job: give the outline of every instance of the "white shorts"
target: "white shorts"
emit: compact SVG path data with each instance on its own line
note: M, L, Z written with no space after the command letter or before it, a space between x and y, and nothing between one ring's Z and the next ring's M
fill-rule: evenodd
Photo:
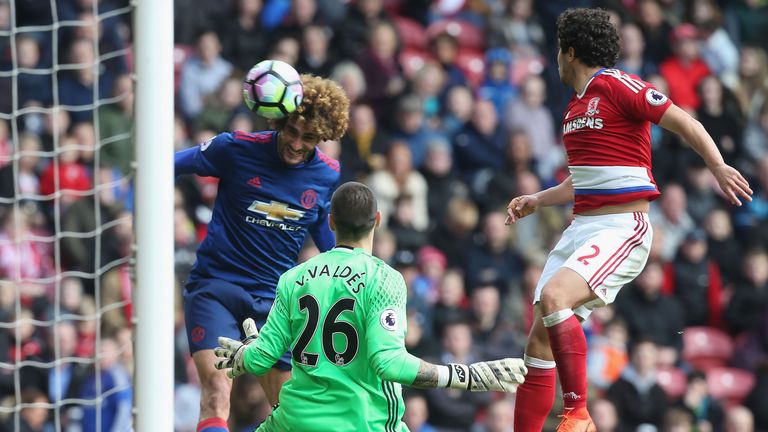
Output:
M598 298L574 309L574 313L584 319L588 318L593 309L613 302L622 286L632 281L643 269L648 259L653 233L647 214L639 212L592 216L576 215L572 223L564 232L560 240L550 253L535 291L533 303L539 303L542 290L552 276L562 267L569 268L580 274Z

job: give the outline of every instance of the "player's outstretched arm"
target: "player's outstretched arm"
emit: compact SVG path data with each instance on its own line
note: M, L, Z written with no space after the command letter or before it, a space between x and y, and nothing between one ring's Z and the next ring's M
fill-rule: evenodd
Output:
M459 364L435 365L424 361L408 353L405 347L406 314L405 309L407 289L401 274L392 269L385 269L378 284L369 287L365 292L365 306L368 311L366 319L366 340L369 356L368 360L371 367L381 379L419 388L450 388L473 391L491 391L514 392L519 384L523 382L527 370L522 359L505 359L476 363L469 365Z
M701 156L716 179L723 192L730 202L741 207L741 198L751 202L752 190L744 177L735 169L725 163L715 143L702 124L676 105L672 104L666 111L659 122L660 126L679 135Z
M523 384L527 369L522 359L516 358L506 358L492 361L478 362L469 365L453 363L446 365L436 365L425 361L408 353L403 345L397 347L393 346L388 349L381 349L373 353L370 360L372 365L381 379L400 383L408 386L420 388L449 388L470 391L486 391L515 392L518 385Z
M193 174L195 171L195 164L196 166L195 157L199 150L194 147L184 149L179 151L174 154L174 169L176 177L187 174Z
M174 155L174 165L175 177L187 174L196 174L202 176L221 177L221 173L231 168L232 148L231 144L232 140L232 135L228 133L224 133L218 135L199 145L178 151Z
M509 225L514 223L519 219L529 215L541 207L565 204L574 200L574 190L571 176L568 176L565 180L556 186L547 189L530 195L523 195L513 198L507 206L507 213L506 224Z
M522 359L505 358L503 359L485 362L478 362L468 366L461 364L435 365L421 360L417 374L410 386L420 388L449 388L472 391L488 391L515 392L518 385L524 382L524 376L528 371Z

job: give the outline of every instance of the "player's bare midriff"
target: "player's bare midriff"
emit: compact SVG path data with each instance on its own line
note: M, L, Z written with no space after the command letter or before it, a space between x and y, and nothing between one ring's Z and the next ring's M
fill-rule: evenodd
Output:
M611 214L637 212L649 213L650 202L644 199L637 200L627 203L602 207L578 213L587 216L591 216Z

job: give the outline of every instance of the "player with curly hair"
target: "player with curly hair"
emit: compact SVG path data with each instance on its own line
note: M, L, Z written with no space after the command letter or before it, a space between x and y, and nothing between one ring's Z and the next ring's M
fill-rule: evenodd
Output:
M214 368L214 351L218 336L241 338L240 322L253 317L259 326L263 325L272 306L279 277L296 264L299 252L308 232L322 252L334 247L335 238L328 224L330 199L339 181L339 163L318 149L318 143L325 140L339 140L347 130L349 101L342 89L330 80L308 75L301 75L304 95L301 105L287 117L273 123L274 131L222 133L198 146L177 152L175 156L175 175L190 174L217 177L219 181L216 199L206 238L197 249L197 259L184 288L184 307L189 347L201 382L201 412L197 432L226 432L232 380ZM290 378L290 354L286 353L271 370L260 378L270 404L277 405L281 384Z
M566 109L562 127L570 174L561 184L534 194L514 197L508 207L508 225L540 208L574 202L574 219L550 254L534 295L534 321L525 351L528 374L517 394L514 421L515 432L539 432L554 403L556 374L560 377L564 403L563 419L556 431L596 431L587 410L586 341L581 325L594 308L612 303L622 286L631 281L641 272L648 258L652 235L648 214L650 202L660 195L651 172L650 123L654 123L681 136L703 159L718 182L724 197L735 205L741 205L740 199L751 200L752 191L743 176L725 163L715 144L703 126L651 85L637 77L612 68L618 57L619 37L606 12L598 9L568 9L557 20L559 47L557 59L561 81L576 91Z

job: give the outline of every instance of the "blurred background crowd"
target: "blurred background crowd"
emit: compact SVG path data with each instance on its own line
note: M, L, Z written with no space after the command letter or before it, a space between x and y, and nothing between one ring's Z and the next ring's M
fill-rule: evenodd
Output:
M337 80L352 100L350 130L340 142L321 142L322 150L341 161L342 180L362 180L375 191L385 220L375 236L375 254L403 272L409 288L407 347L412 353L443 363L521 356L532 317L531 298L547 254L572 216L569 207L542 209L511 227L504 226L505 207L510 198L555 185L568 175L559 129L563 110L573 93L558 81L555 19L567 6L607 8L622 38L619 68L651 82L704 124L727 161L750 178L755 200L738 208L726 205L705 165L683 141L654 125L651 131L655 178L663 196L651 206L654 241L648 265L636 281L624 288L615 304L597 311L585 326L588 333L592 415L600 432L659 431L768 431L768 43L768 3L764 0L407 0L175 0L175 93L177 97L174 149L185 149L224 131L267 128L242 105L242 77L260 59L281 59L301 71ZM95 430L95 408L70 402L102 396L101 430L127 430L132 398L131 289L133 117L131 23L127 0L20 0L0 0L0 326L0 362L24 367L0 367L0 404L59 403L62 409L22 408L22 431ZM209 221L216 192L216 179L189 177L177 180L174 217L177 279L176 430L194 431L200 394L186 344L180 294ZM405 391L406 422L412 431L511 431L514 398L452 391ZM249 430L270 412L263 393L253 376L237 379L233 394L232 431ZM0 430L13 430L12 418L0 421ZM308 241L302 260L318 252ZM25 29L10 38L11 24ZM51 31L51 22L66 23Z

